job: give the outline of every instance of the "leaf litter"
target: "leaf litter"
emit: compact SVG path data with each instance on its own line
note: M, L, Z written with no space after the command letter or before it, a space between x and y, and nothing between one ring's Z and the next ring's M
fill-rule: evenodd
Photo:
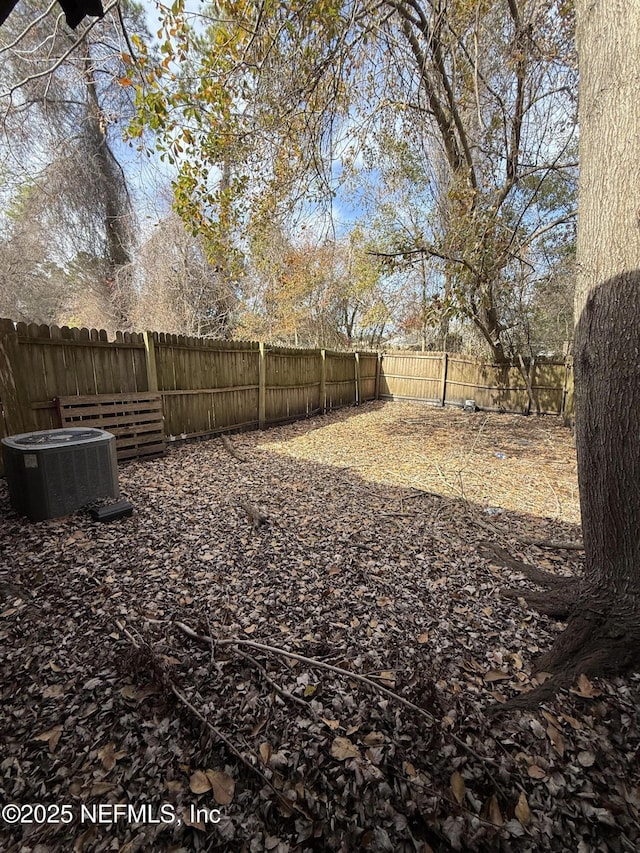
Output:
M536 685L530 665L562 626L498 594L504 583L532 583L487 557L482 544L489 540L517 558L565 576L580 572L581 553L552 551L524 542L580 538L574 454L570 434L554 419L435 410L418 404L374 403L270 430L173 447L165 458L120 466L120 488L136 509L131 517L100 525L85 513L33 524L11 513L4 484L0 486L2 729L0 795L3 803L73 804L73 823L0 825L1 850L19 853L158 850L299 851L533 851L538 850L631 851L639 848L638 678L596 682L582 676L571 689L534 713L489 716L486 709ZM80 822L81 804L171 805L175 822ZM193 807L220 813L219 823L207 823ZM199 642L179 628L180 623L211 642Z

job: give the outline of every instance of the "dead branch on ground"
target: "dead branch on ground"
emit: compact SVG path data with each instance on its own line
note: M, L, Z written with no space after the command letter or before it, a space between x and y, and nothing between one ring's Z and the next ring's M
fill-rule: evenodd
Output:
M168 688L178 701L212 733L216 737L223 742L232 754L241 761L241 763L260 778L261 782L269 788L288 811L295 809L295 804L283 795L257 767L253 765L225 734L215 726L181 693L162 667L162 682L164 687ZM136 651L143 654L153 655L152 649L143 641L138 641L122 624L117 622L118 629L122 631ZM161 665L158 660L154 658L153 667L155 672ZM259 761L258 755L254 755L255 759Z
M184 623L177 621L173 624L189 637L201 643L206 644L245 646L293 660L297 660L315 668L324 669L360 682L404 705L417 712L431 723L436 722L436 718L429 712L360 673L353 672L328 663L277 647L239 638L219 639L199 634Z
M230 439L225 435L221 435L220 437L224 448L230 455L238 461L245 464L248 460L242 455L237 452L234 447Z
M323 669L364 684L373 690L386 696L395 702L401 704L417 713L433 725L437 722L435 716L425 709L362 674L341 668L325 662L283 649L249 640L238 638L225 638L221 639L199 634L184 623L175 620L174 625L191 639L206 645L219 645L244 646L289 659L297 660L306 664L313 668ZM466 752L484 764L499 769L499 764L492 760L475 752L464 740L449 732L447 736ZM501 790L501 786L488 770L487 771L497 790Z

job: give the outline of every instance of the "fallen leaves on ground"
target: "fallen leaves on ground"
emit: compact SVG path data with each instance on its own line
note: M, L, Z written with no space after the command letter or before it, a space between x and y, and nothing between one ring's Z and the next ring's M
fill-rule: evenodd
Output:
M208 851L437 851L636 850L640 845L638 679L595 682L585 677L539 712L487 716L486 708L532 687L531 663L551 642L559 626L497 593L521 577L481 556L481 542L489 538L517 558L565 575L578 572L582 556L521 544L525 538L579 538L575 462L569 434L556 420L434 410L420 405L378 403L267 431L231 437L242 464L217 440L172 447L165 458L120 466L120 485L135 508L133 516L102 525L85 513L33 524L10 513L5 486L0 487L0 543L5 561L0 576L2 743L0 794L3 803L70 803L73 823L0 825L2 851ZM80 805L102 804L171 805L176 821L122 820L107 825L80 821ZM363 674L380 689L299 660L269 654L254 646L198 645L176 628L177 620L218 641L237 637ZM245 764L174 696L171 685L244 755ZM269 520L256 528L246 518L243 504L255 505ZM395 692L416 708L395 702L382 688ZM127 634L144 645L146 657L136 653Z

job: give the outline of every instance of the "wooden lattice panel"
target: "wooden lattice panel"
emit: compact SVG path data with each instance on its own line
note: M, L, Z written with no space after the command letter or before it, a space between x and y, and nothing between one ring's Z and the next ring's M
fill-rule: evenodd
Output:
M166 443L164 433L162 401L160 394L150 393L131 393L127 394L59 397L56 401L62 427L83 426L104 429L116 436L117 458L121 460L160 454L166 451Z

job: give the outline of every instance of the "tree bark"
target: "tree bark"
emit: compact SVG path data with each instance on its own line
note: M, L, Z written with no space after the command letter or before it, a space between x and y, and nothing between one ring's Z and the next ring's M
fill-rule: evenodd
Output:
M539 661L539 668L558 673L557 687L580 674L615 674L637 666L640 659L640 413L640 115L640 5L637 0L577 0L580 83L580 159L577 292L575 341L576 443L585 558L584 576L570 609L567 627L548 654Z
M576 440L581 508L586 554L585 578L588 585L607 593L616 608L632 604L635 611L640 603L640 440L640 352L637 339L640 326L640 156L640 8L637 0L582 0L577 4L580 74L580 153L578 267L575 313L577 320L574 349L576 390Z

